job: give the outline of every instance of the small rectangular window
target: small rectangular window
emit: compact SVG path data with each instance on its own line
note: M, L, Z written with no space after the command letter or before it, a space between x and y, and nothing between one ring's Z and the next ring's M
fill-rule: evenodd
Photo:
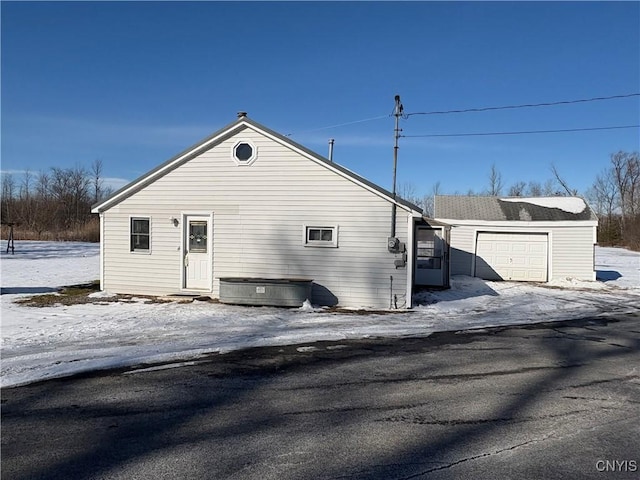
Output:
M132 217L130 220L130 251L135 252L150 252L150 219L142 217Z
M305 231L304 244L307 246L337 247L337 226L305 226Z

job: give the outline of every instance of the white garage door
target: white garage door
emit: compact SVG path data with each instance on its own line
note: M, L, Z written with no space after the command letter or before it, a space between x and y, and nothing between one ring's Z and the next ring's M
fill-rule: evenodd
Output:
M548 238L546 234L479 232L477 236L476 251L476 265L475 276L490 280L533 281L543 282L547 280L548 254Z

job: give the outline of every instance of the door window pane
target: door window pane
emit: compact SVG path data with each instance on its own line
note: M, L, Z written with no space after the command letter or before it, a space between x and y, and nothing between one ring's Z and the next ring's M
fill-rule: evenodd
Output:
M207 253L207 221L189 221L189 251L196 253Z

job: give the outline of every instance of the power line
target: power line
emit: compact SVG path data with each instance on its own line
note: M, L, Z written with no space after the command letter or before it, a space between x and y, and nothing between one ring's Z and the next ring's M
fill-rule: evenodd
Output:
M296 134L303 133L325 130L333 128L371 121L389 117L393 115L382 115L374 117L358 120L352 121L334 125L328 126L312 129L296 132ZM294 135L294 133L289 133L289 134L284 135L288 137Z
M579 132L586 131L608 130L621 129L640 128L640 125L629 125L625 126L596 127L568 129L546 130L516 131L510 132L489 132L467 133L441 134L402 135L400 136L405 138L432 137L454 137L477 136L488 136L511 135L536 134L553 133Z
M416 115L430 115L458 113L479 112L495 110L526 108L572 104L608 100L640 96L640 93L632 93L630 94L596 97L584 99L571 100L552 102L533 104L527 104L474 108L454 110L436 111L425 112L403 113L402 118L407 119L411 116ZM289 137L293 135L319 131L366 122L392 117L395 114L392 112L391 114L383 115L352 121L286 134L285 136Z
M440 111L416 112L406 114L407 116L420 115L427 115L450 114L457 113L480 112L496 110L527 108L552 106L572 104L610 100L614 99L627 98L636 96L640 96L640 93L633 93L629 94L601 97L595 97L584 99L571 100L530 104L511 105L503 106L495 106L476 108Z

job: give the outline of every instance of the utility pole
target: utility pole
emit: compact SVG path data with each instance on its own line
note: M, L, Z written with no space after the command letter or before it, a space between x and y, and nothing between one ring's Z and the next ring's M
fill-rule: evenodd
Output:
M399 95L395 95L395 105L394 110L395 122L394 135L395 139L394 143L393 164L393 179L392 192L394 203L392 204L391 227L390 237L396 237L396 206L395 201L397 196L396 191L397 158L399 146L398 145L398 140L400 136L401 129L399 127L399 122L400 118L403 114L403 105L401 104Z

